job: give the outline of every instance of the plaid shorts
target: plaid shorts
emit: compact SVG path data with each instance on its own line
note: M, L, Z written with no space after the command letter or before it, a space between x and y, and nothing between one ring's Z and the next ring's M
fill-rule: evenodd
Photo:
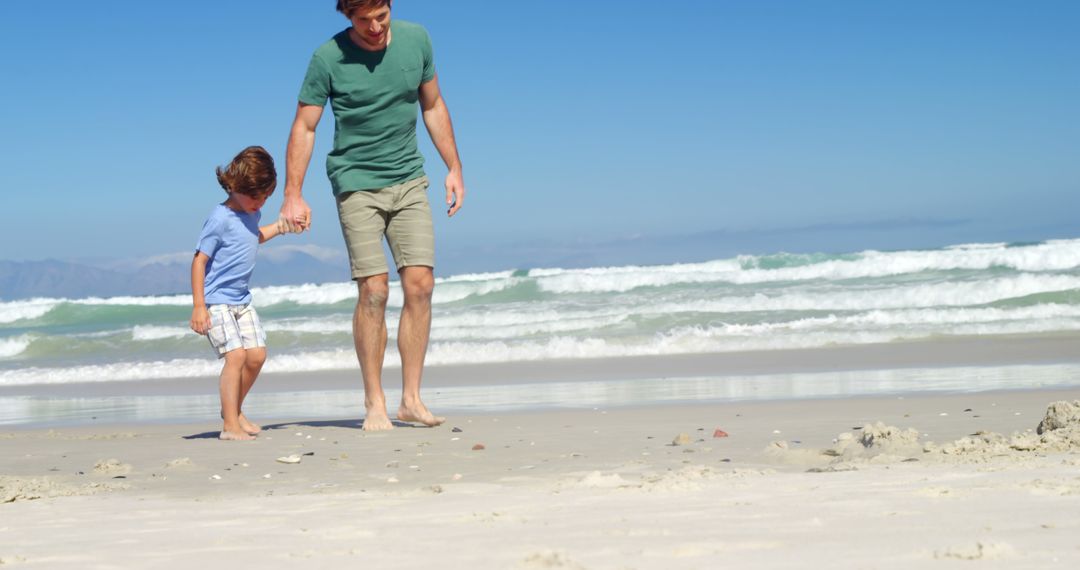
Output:
M266 335L256 311L250 304L238 305L217 304L206 307L211 317L211 326L207 335L211 345L218 357L222 358L226 353L239 348L249 349L266 346Z

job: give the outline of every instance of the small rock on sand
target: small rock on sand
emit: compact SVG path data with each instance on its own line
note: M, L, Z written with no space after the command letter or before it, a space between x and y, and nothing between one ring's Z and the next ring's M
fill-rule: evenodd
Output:
M723 430L719 428L715 428L713 435L713 438L722 438L729 437L729 434Z
M472 447L472 450L476 451L477 450L484 450L485 448L484 444L478 443Z
M1015 553L1015 549L1010 545L1006 543L988 543L978 542L970 546L956 546L940 551L935 552L935 558L942 559L946 559L950 558L964 560L999 559L1012 557Z
M674 438L671 445L680 446L688 445L691 443L691 439L689 435L684 433L681 433Z
M285 456L277 458L276 461L281 463L290 464L297 464L301 462L301 456L296 454L292 454L294 455Z

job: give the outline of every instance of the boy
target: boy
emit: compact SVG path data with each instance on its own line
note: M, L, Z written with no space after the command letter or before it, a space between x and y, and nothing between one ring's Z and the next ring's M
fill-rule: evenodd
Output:
M276 188L276 173L272 157L263 147L253 146L242 150L225 169L216 168L218 181L228 194L228 199L213 210L204 224L191 267L191 280L194 305L190 325L195 332L207 336L218 357L224 359L219 385L223 426L219 436L221 440L252 440L262 429L247 419L241 412L242 403L255 381L266 359L265 332L251 303L249 284L254 267L258 245L293 228L281 222L259 227L260 209Z

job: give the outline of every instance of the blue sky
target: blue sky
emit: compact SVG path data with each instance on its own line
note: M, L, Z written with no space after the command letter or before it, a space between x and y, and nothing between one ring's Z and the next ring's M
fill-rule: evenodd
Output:
M704 259L751 251L931 246L964 241L1011 241L1080 236L1080 34L1080 3L1065 1L867 2L863 1L499 2L480 0L397 0L393 17L420 22L432 33L440 82L454 120L469 194L459 217L436 216L436 230L446 271L525 267L575 259L596 264ZM0 107L3 111L0 178L8 211L0 259L15 260L137 257L189 251L208 210L223 197L212 171L246 145L263 144L275 156L283 180L285 145L300 82L313 49L348 24L328 0L109 2L108 6L58 0L0 2ZM343 248L323 163L334 130L329 111L320 127L304 194L314 209L314 230L287 243ZM434 203L441 203L443 166L420 126ZM276 216L281 186L266 212Z

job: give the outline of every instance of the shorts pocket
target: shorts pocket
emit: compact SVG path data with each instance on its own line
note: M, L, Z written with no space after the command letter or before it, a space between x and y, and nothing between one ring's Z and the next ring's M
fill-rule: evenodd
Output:
M209 340L212 346L216 348L224 347L227 342L227 335L225 331L225 323L220 312L211 312L211 325L207 334Z

